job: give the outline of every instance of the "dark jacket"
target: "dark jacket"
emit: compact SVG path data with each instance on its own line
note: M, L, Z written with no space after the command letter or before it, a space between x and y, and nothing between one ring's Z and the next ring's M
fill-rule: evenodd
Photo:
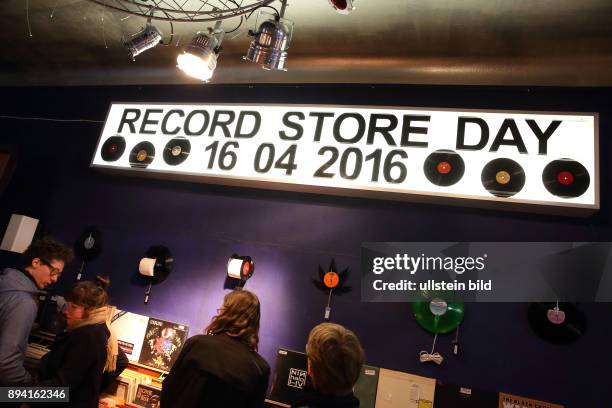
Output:
M0 386L11 384L23 384L31 381L31 377L23 366L28 336L37 315L37 301L36 296L40 292L33 281L20 270L8 268L0 272Z
M94 408L98 406L98 400L104 378L103 373L107 355L106 346L109 335L109 331L104 323L80 327L68 332L56 341L49 352L41 359L40 374L40 381L33 386L50 387L69 387L69 395L70 403L62 406L85 408Z
M318 393L310 387L304 387L304 396L296 403L291 406L295 408L348 408L359 407L360 403L358 399L354 396L352 392L348 395L342 396L331 396Z
M269 365L259 354L249 348L244 344L226 335L222 334L213 336L205 335L197 335L187 340L178 358L162 385L161 405L166 408L201 407L211 408L222 407L242 408L263 406L270 372Z

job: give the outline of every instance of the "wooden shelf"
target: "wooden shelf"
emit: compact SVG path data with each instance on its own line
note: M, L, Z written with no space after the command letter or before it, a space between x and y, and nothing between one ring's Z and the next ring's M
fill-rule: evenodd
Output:
M169 372L167 371L162 370L158 369L135 362L131 361L129 361L129 366L131 366L133 370L153 377L159 377L161 378L166 376Z

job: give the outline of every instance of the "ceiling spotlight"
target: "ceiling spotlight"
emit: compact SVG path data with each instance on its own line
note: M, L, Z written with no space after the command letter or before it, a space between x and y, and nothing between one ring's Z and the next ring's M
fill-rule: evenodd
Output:
M255 266L250 256L238 256L237 254L233 254L228 260L227 271L228 276L234 279L238 279L242 281L246 281L253 275Z
M343 14L348 14L356 8L353 5L353 0L328 0L330 4L338 13Z
M131 58L134 60L136 56L147 50L156 46L162 40L162 36L160 31L153 25L148 23L144 29L140 32L134 35L132 39L124 43L124 46L127 48Z
M265 69L270 70L286 70L285 66L287 55L287 50L291 41L293 28L293 22L282 18L286 5L286 1L283 1L283 6L279 15L271 15L260 11L257 18L263 17L264 21L261 23L256 31L249 30L249 35L254 37L244 58L245 60L259 64Z
M207 82L212 76L217 64L218 55L221 49L221 43L225 33L220 27L222 22L218 20L213 29L209 29L209 33L199 32L185 48L182 54L177 55L177 67L190 76Z

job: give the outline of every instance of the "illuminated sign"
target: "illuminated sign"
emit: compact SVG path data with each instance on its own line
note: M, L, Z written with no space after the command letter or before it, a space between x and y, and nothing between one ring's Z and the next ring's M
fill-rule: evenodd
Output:
M434 109L382 107L291 105L154 104L113 103L110 108L92 163L93 167L122 170L135 174L242 186L426 202L467 203L495 208L529 208L546 212L569 213L590 212L599 209L598 116L593 113L563 113Z

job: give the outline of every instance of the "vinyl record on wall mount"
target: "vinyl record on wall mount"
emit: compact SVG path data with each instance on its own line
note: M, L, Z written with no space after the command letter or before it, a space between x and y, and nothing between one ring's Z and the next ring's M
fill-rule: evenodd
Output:
M581 196L588 188L590 184L590 177L586 168L578 162L571 159L564 158L552 161L544 168L542 175L542 180L547 190L554 195L563 198L573 198Z
M430 182L439 186L449 186L458 182L463 176L465 168L464 162L460 155L453 151L444 149L435 151L429 155L425 161L423 169L425 175Z
M144 303L147 304L150 298L152 285L158 284L164 281L168 276L172 270L174 265L174 259L171 252L167 247L161 245L157 245L149 248L141 259L138 267L139 273L145 277L149 282L145 291Z
M116 135L107 139L104 143L101 150L101 155L102 159L106 161L111 162L118 160L123 154L125 150L126 144L125 140L122 136Z
M174 264L174 258L171 252L167 247L160 245L156 245L149 248L145 253L143 258L145 259L154 260L152 271L152 276L150 276L152 284L159 284L166 280L173 268ZM143 274L142 269L140 274ZM140 264L142 266L142 259Z
M163 158L166 163L173 166L180 164L186 160L190 152L191 147L190 143L187 139L183 138L174 138L168 142L164 148L163 154Z
M82 278L86 267L86 263L92 261L98 257L102 250L100 243L100 233L96 227L88 227L74 243L74 251L77 258L81 260L81 265L76 276L76 281L80 281Z
M98 229L94 227L87 227L74 244L74 251L76 256L81 260L87 262L93 261L101 253L102 249L100 243L100 233Z
M317 288L328 294L331 289L335 295L341 295L350 291L351 287L346 285L350 271L348 267L341 272L338 272L335 262L335 259L332 259L326 272L319 264L318 269L318 279L312 279L312 282Z
M541 338L553 344L567 344L576 341L585 331L587 323L584 313L578 309L571 303L550 303L533 303L529 306L528 313L528 318L530 326L535 333Z
M155 149L152 143L147 141L143 141L135 145L133 149L131 150L129 159L131 167L145 168L154 160L155 154Z
M493 195L506 198L517 194L524 186L526 178L523 168L515 161L507 158L499 158L491 161L485 165L482 171L481 178L482 183L486 190Z
M439 298L435 298L430 301L424 301L414 302L412 306L414 316L418 324L426 330L432 333L439 334L444 334L456 329L462 321L464 316L464 302L447 302Z

